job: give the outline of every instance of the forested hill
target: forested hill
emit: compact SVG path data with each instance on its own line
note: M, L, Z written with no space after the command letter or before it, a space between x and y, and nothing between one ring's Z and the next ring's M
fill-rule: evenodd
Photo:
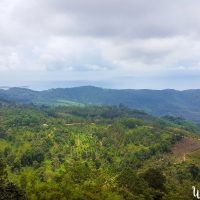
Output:
M63 104L67 105L76 104L91 104L116 105L123 104L130 108L134 108L144 110L149 113L160 116L161 115L171 115L183 117L187 119L196 121L200 123L200 90L190 90L180 91L168 89L166 90L134 90L130 89L126 90L104 89L90 86L84 86L82 87L69 88L61 89L52 89L44 91L35 91L27 89L19 88L11 88L8 90L0 90L0 98L5 100L16 101L25 103L48 104Z
M161 118L153 117L143 112L124 107L94 106L85 106L81 107L71 106L42 106L13 104L7 101L0 101L0 200L89 200L185 200L192 199L192 184L199 188L200 172L200 142L199 127L182 119L169 117Z

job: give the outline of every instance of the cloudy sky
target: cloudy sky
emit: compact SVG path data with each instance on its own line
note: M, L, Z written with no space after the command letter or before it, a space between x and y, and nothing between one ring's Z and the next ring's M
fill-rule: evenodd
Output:
M39 85L45 82L51 83L51 87L64 86L91 84L107 87L118 88L150 88L154 89L173 88L177 89L200 88L200 0L194 0L75 0L0 0L0 85L28 85L34 82Z

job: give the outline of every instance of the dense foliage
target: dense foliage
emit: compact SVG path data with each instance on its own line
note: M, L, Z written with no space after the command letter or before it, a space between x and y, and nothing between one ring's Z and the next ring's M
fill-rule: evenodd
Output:
M192 192L191 188L194 183L197 187L200 179L200 163L197 154L184 162L178 162L171 154L171 146L184 137L192 137L198 139L198 127L183 120L172 120L169 116L165 118L159 119L146 114L143 112L129 109L121 105L120 107L50 107L44 106L36 107L32 105L17 105L2 101L0 104L0 180L1 178L0 190L8 193L2 193L2 195L16 195L12 198L6 197L0 199L27 199L38 200L42 199L57 200L63 199L72 200L147 200L167 200L182 199L187 200L192 198Z

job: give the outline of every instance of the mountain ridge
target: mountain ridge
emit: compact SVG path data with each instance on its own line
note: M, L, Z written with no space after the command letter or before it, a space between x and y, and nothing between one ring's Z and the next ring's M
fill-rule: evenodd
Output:
M181 91L172 89L157 90L147 89L109 89L92 86L79 86L81 87L65 88L57 88L41 91L37 91L25 88L16 87L10 88L6 90L0 89L0 98L5 100L14 101L21 103L48 104L56 104L60 101L69 101L84 104L117 106L122 104L130 108L139 109L143 110L148 113L158 116L167 115L178 116L186 118L186 119L195 121L200 123L200 89L195 89L185 90Z

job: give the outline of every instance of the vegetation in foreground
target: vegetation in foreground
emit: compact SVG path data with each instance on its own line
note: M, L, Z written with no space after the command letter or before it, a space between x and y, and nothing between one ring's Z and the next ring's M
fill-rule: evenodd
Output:
M175 118L167 116L163 118L156 118L148 115L141 111L131 110L121 105L120 107L61 107L63 106L54 107L26 105L17 105L2 101L0 105L0 199L63 200L147 200L185 200L192 199L192 186L200 187L200 160L198 144L200 136L198 135L199 129L197 126L180 118ZM195 142L197 148L193 151L181 149L181 154L177 155L175 149L179 147L181 142L186 140Z

